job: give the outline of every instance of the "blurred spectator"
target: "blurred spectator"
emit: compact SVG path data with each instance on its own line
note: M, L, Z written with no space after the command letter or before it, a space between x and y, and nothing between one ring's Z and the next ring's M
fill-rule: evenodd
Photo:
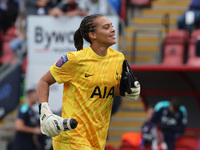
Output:
M62 0L57 6L49 11L49 15L56 17L65 16L71 17L74 16L84 16L92 14L96 14L98 13L106 15L117 15L117 12L112 8L107 0L78 0L80 1L74 0Z
M200 28L200 0L191 0L188 10L184 12L185 13L181 15L178 19L177 23L178 29L183 29L187 30L192 31L193 29Z
M146 121L143 123L142 128L142 137L141 146L143 149L144 150L166 150L167 148L166 144L163 139L162 133L161 132L157 127L155 124L150 121L154 112L154 107L150 105L147 107L146 114Z
M56 6L59 1L60 3L60 0L36 0L38 1L32 0L24 0L25 8L25 18L26 18L31 15L48 15L48 11L52 8Z
M37 117L33 109L32 108L33 105L36 104L37 100L37 95L35 90L33 89L27 91L27 101L21 107L19 111L17 119L15 120L15 124L16 134L14 139L13 148L15 150L35 150L39 149L40 146L36 136L34 135L40 135L41 133L38 123Z
M3 42L3 38L7 30L15 24L17 17L19 13L20 7L20 2L22 1L18 0L0 0L0 57L2 54L2 48Z
M13 40L10 41L10 45L11 49L15 52L18 50L21 50L23 41L24 41L24 34L22 32L18 31L18 35L17 33L18 37L13 39Z
M180 105L180 100L176 98L172 98L172 99L169 104L169 101L168 103L164 102L156 104L155 109L154 107L155 112L154 112L152 117L151 122L157 125L161 130L163 134L164 140L166 142L168 149L169 150L174 150L175 145L175 141L177 138L179 134L184 133L187 121L187 116L183 113L183 109L184 107ZM185 110L186 112L186 109Z
M105 15L117 15L116 11L110 6L107 0L80 0L78 4L80 5L78 5L81 10L83 10L82 13L82 15L87 16L85 15L95 14L99 13Z
M0 0L0 30L3 30L5 34L6 30L15 24L19 11L19 1L17 0Z
M24 18L24 10L25 12L24 4L23 0L18 0L19 4L19 12L16 20L15 23L12 28L16 30L14 31L16 36L17 37L13 37L13 39L11 39L10 43L10 47L15 53L17 50L21 50L23 41L24 41L24 37L25 33L23 32L25 32L23 24Z
M82 15L82 11L78 8L78 2L77 4L76 0L64 0L62 1L56 5L57 6L49 10L49 15L56 17L64 16L71 17L75 16Z
M21 50L23 42L26 40L26 36L25 38L26 33L27 17L31 15L48 15L48 11L56 5L61 0L40 0L36 1L30 0L24 0L24 2L22 6L21 7L20 13L19 13L16 24L17 30L16 29L17 35L17 37L10 42L10 46L13 51Z
M153 134L154 124L150 122L150 120L154 112L154 110L153 106L148 106L146 112L146 121L143 123L142 128L142 141L141 146L147 148L149 148L150 150L152 141L153 137Z

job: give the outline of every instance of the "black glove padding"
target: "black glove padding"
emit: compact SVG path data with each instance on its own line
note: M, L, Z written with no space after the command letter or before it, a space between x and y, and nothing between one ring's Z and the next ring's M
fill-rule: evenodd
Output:
M121 76L120 87L120 94L121 96L125 96L125 92L128 92L126 93L131 94L132 92L131 87L139 87L140 85L138 81L137 80L137 79L133 73L133 72L129 65L127 60L125 59L123 63L122 78Z

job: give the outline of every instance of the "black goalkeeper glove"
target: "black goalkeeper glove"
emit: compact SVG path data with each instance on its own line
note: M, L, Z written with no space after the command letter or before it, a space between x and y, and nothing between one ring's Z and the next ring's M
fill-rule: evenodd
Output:
M140 84L137 79L134 75L133 72L128 63L127 60L124 60L123 65L122 75L120 83L120 95L126 98L128 98L132 100L137 100L139 96L140 92Z

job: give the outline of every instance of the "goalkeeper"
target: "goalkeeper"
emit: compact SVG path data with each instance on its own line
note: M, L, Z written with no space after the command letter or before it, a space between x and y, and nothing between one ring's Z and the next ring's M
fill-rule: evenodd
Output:
M109 19L103 15L99 14L93 14L95 15L86 16L82 21L79 28L74 35L74 43L77 50L76 52L69 52L64 55L56 62L51 66L50 70L45 73L38 82L37 87L41 128L42 133L53 137L53 146L54 150L104 150L106 141L110 118L114 95L119 95L133 100L137 100L140 93L140 87L139 83L133 75L122 53L110 48L110 46L116 43L115 31ZM54 84L55 82L60 83L64 83L62 106L62 117L53 114L50 109L48 103L50 85ZM89 42L91 46L83 48L83 39Z

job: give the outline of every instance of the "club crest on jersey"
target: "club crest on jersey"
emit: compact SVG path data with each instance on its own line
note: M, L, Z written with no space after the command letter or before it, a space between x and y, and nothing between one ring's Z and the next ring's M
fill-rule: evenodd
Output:
M68 60L67 54L66 54L62 56L61 57L56 63L56 66L60 68L60 66L61 68L63 64L64 65Z
M116 70L116 77L117 75L116 79L118 82L118 76L119 74Z

